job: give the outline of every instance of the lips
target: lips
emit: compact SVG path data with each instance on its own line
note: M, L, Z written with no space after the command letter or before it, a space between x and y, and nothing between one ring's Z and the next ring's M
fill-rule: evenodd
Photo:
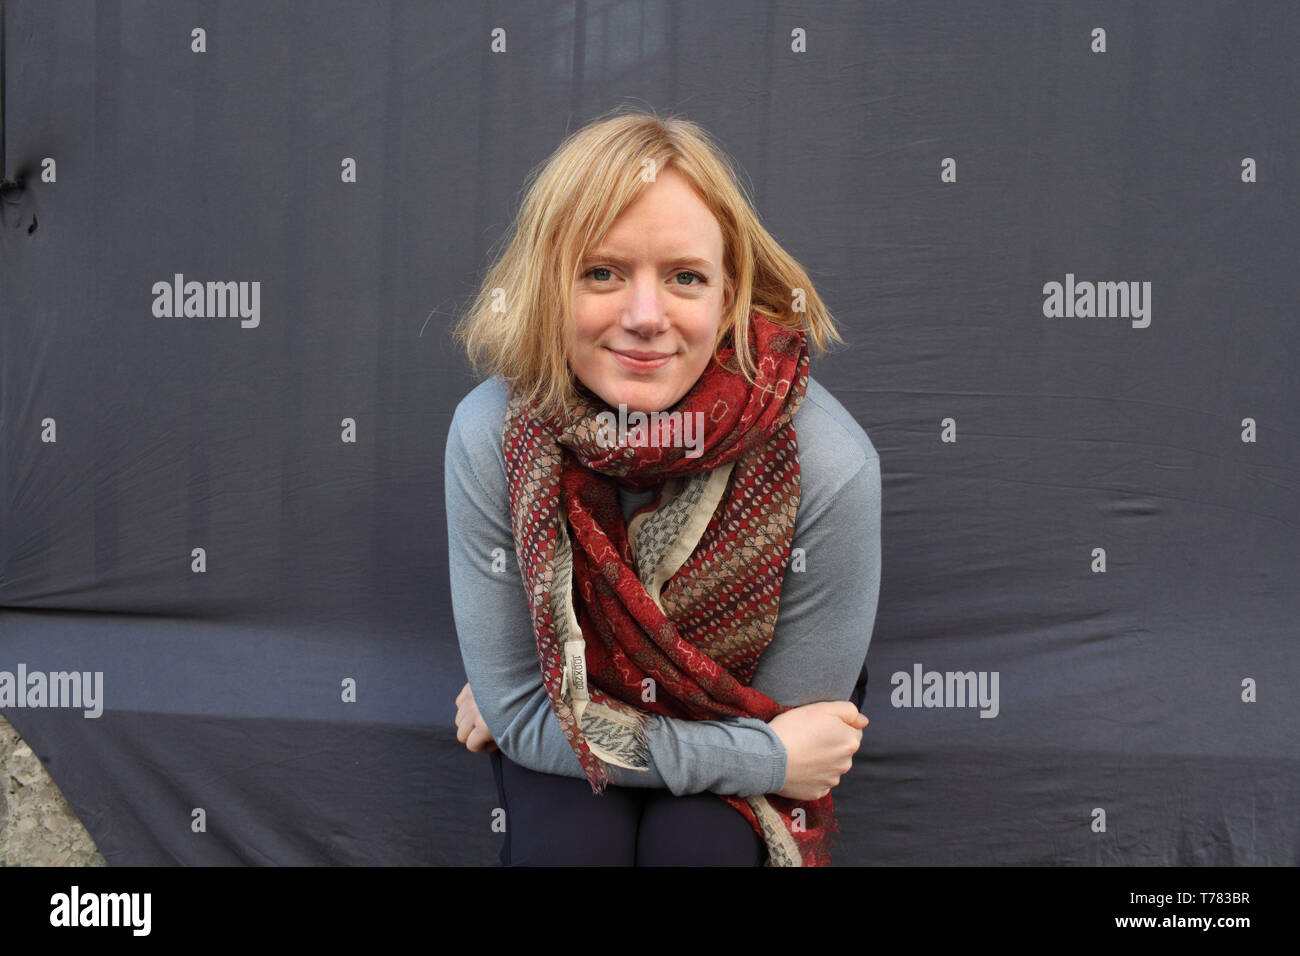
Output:
M674 353L668 353L634 350L610 350L617 362L624 367L634 371L651 371L666 366L673 357Z

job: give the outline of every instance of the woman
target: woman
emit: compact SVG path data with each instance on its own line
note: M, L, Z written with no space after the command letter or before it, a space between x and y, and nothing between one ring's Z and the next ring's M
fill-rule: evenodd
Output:
M476 368L493 373L458 405L447 440L446 475L450 570L455 621L469 682L456 700L458 737L472 752L490 751L507 833L503 863L825 865L835 824L830 792L850 766L867 721L849 699L869 647L879 588L880 490L879 459L867 436L837 401L808 376L808 339L819 351L840 338L805 272L761 226L724 155L691 123L630 112L593 123L568 137L530 184L508 246L457 330Z

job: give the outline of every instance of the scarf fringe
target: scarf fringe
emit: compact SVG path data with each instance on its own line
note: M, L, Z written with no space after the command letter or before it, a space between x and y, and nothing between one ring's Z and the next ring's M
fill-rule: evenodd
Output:
M637 711L622 711L593 700L587 702L580 721L583 736L589 748L603 762L634 771L648 771L651 763L645 713Z

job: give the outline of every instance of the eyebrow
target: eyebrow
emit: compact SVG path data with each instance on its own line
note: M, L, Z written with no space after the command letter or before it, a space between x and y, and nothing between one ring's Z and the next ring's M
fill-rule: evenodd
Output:
M711 269L716 267L711 261L697 256L687 255L668 257L663 262L679 265L691 265ZM630 265L630 260L612 253L602 250L594 250L584 257L583 263L598 260L607 261L622 266Z

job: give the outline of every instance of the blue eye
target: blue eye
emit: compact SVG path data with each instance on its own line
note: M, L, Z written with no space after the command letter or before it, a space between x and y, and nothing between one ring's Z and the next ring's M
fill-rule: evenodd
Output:
M612 275L612 270L607 267L593 267L583 274L583 278L591 277L598 282L606 282ZM679 281L678 285L688 286L699 284L706 284L707 280L699 274L691 271L683 271L676 274L676 278L680 279L683 276L690 276L697 280L696 282L683 283ZM607 274L606 278L597 278L594 274L598 272Z

